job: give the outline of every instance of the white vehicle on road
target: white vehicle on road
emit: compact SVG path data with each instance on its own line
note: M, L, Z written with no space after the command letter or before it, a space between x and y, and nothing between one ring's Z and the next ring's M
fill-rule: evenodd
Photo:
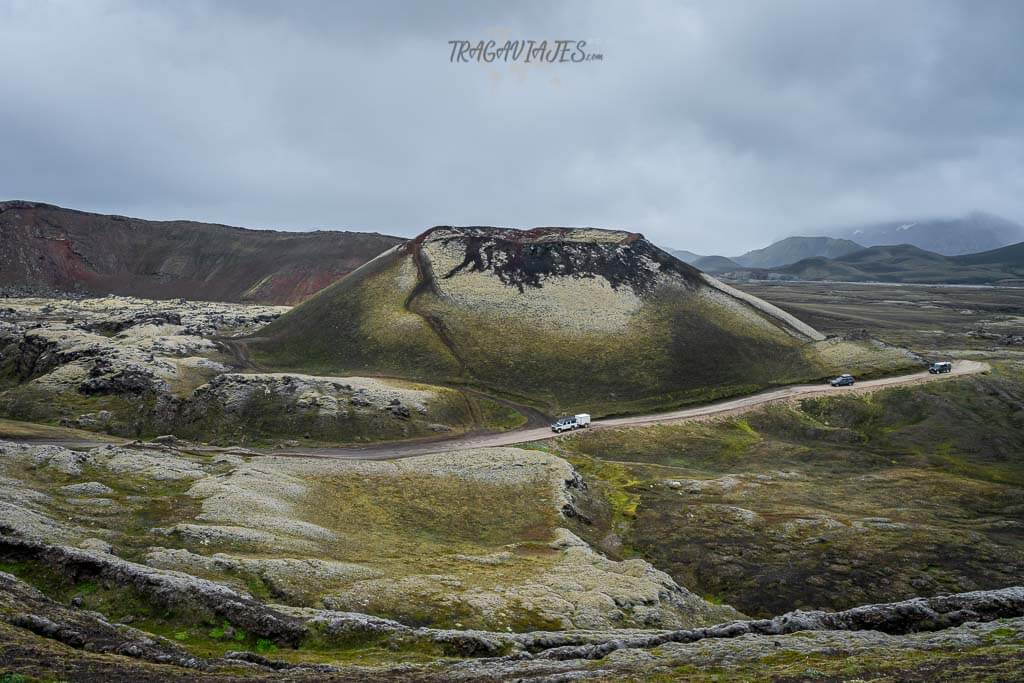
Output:
M589 414L576 414L578 415L567 417L563 417L554 422L551 426L552 431L558 433L584 427L588 427L591 422L591 418Z

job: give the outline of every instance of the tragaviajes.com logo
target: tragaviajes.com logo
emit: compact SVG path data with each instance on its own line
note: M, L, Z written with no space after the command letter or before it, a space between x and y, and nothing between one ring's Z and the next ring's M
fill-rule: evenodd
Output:
M579 63L593 61L603 61L603 54L587 51L585 40L508 40L499 42L495 40L450 40L450 63L488 63L531 64Z

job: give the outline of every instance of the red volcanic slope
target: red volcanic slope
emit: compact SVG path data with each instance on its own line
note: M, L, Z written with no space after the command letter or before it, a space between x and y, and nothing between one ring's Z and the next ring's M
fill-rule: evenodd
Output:
M40 203L11 201L0 203L0 284L35 291L69 291L96 294L116 294L155 298L183 298L201 300L246 301L276 304L296 304L404 240L386 235L341 231L292 232L247 229L188 221L153 221L83 212Z

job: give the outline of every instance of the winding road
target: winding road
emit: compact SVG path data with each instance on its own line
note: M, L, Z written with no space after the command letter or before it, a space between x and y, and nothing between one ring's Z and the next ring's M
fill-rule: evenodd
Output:
M954 361L952 373L932 375L927 371L858 382L852 387L832 387L827 384L792 385L745 396L667 412L606 419L593 421L589 429L600 429L702 420L739 414L773 403L822 395L861 394L897 386L918 384L985 372L991 369L987 363L967 360ZM532 427L497 433L468 435L457 437L351 447L256 449L252 451L263 455L377 460L396 459L442 452L503 446L549 439L558 437L547 427Z
M861 394L892 387L918 384L985 372L992 369L987 363L967 360L954 361L952 373L931 375L927 371L858 382L852 387L833 387L823 383L786 386L749 395L667 412L594 420L589 429L600 429L705 420L744 413L772 403L823 395ZM380 443L363 446L339 447L249 448L233 447L189 446L190 451L209 453L243 453L247 455L318 458L377 460L399 459L429 454L481 448L507 446L559 437L546 426L536 427L539 417L531 413L527 427L498 433L470 434L463 436ZM30 443L59 445L69 448L88 448L119 441L110 437L101 440L36 437L16 437L12 440Z

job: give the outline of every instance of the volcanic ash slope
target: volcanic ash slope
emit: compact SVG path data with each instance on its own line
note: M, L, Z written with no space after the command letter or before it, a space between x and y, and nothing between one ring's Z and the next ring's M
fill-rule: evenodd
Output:
M775 306L723 284L665 253L638 234L591 229L540 228L532 230L439 227L392 249L267 327L253 345L258 361L274 368L322 373L379 374L436 382L469 382L558 410L585 409L598 414L663 407L711 399L776 384L816 379L840 370L865 373L892 371L914 363L909 354L869 341L825 340L823 335Z

